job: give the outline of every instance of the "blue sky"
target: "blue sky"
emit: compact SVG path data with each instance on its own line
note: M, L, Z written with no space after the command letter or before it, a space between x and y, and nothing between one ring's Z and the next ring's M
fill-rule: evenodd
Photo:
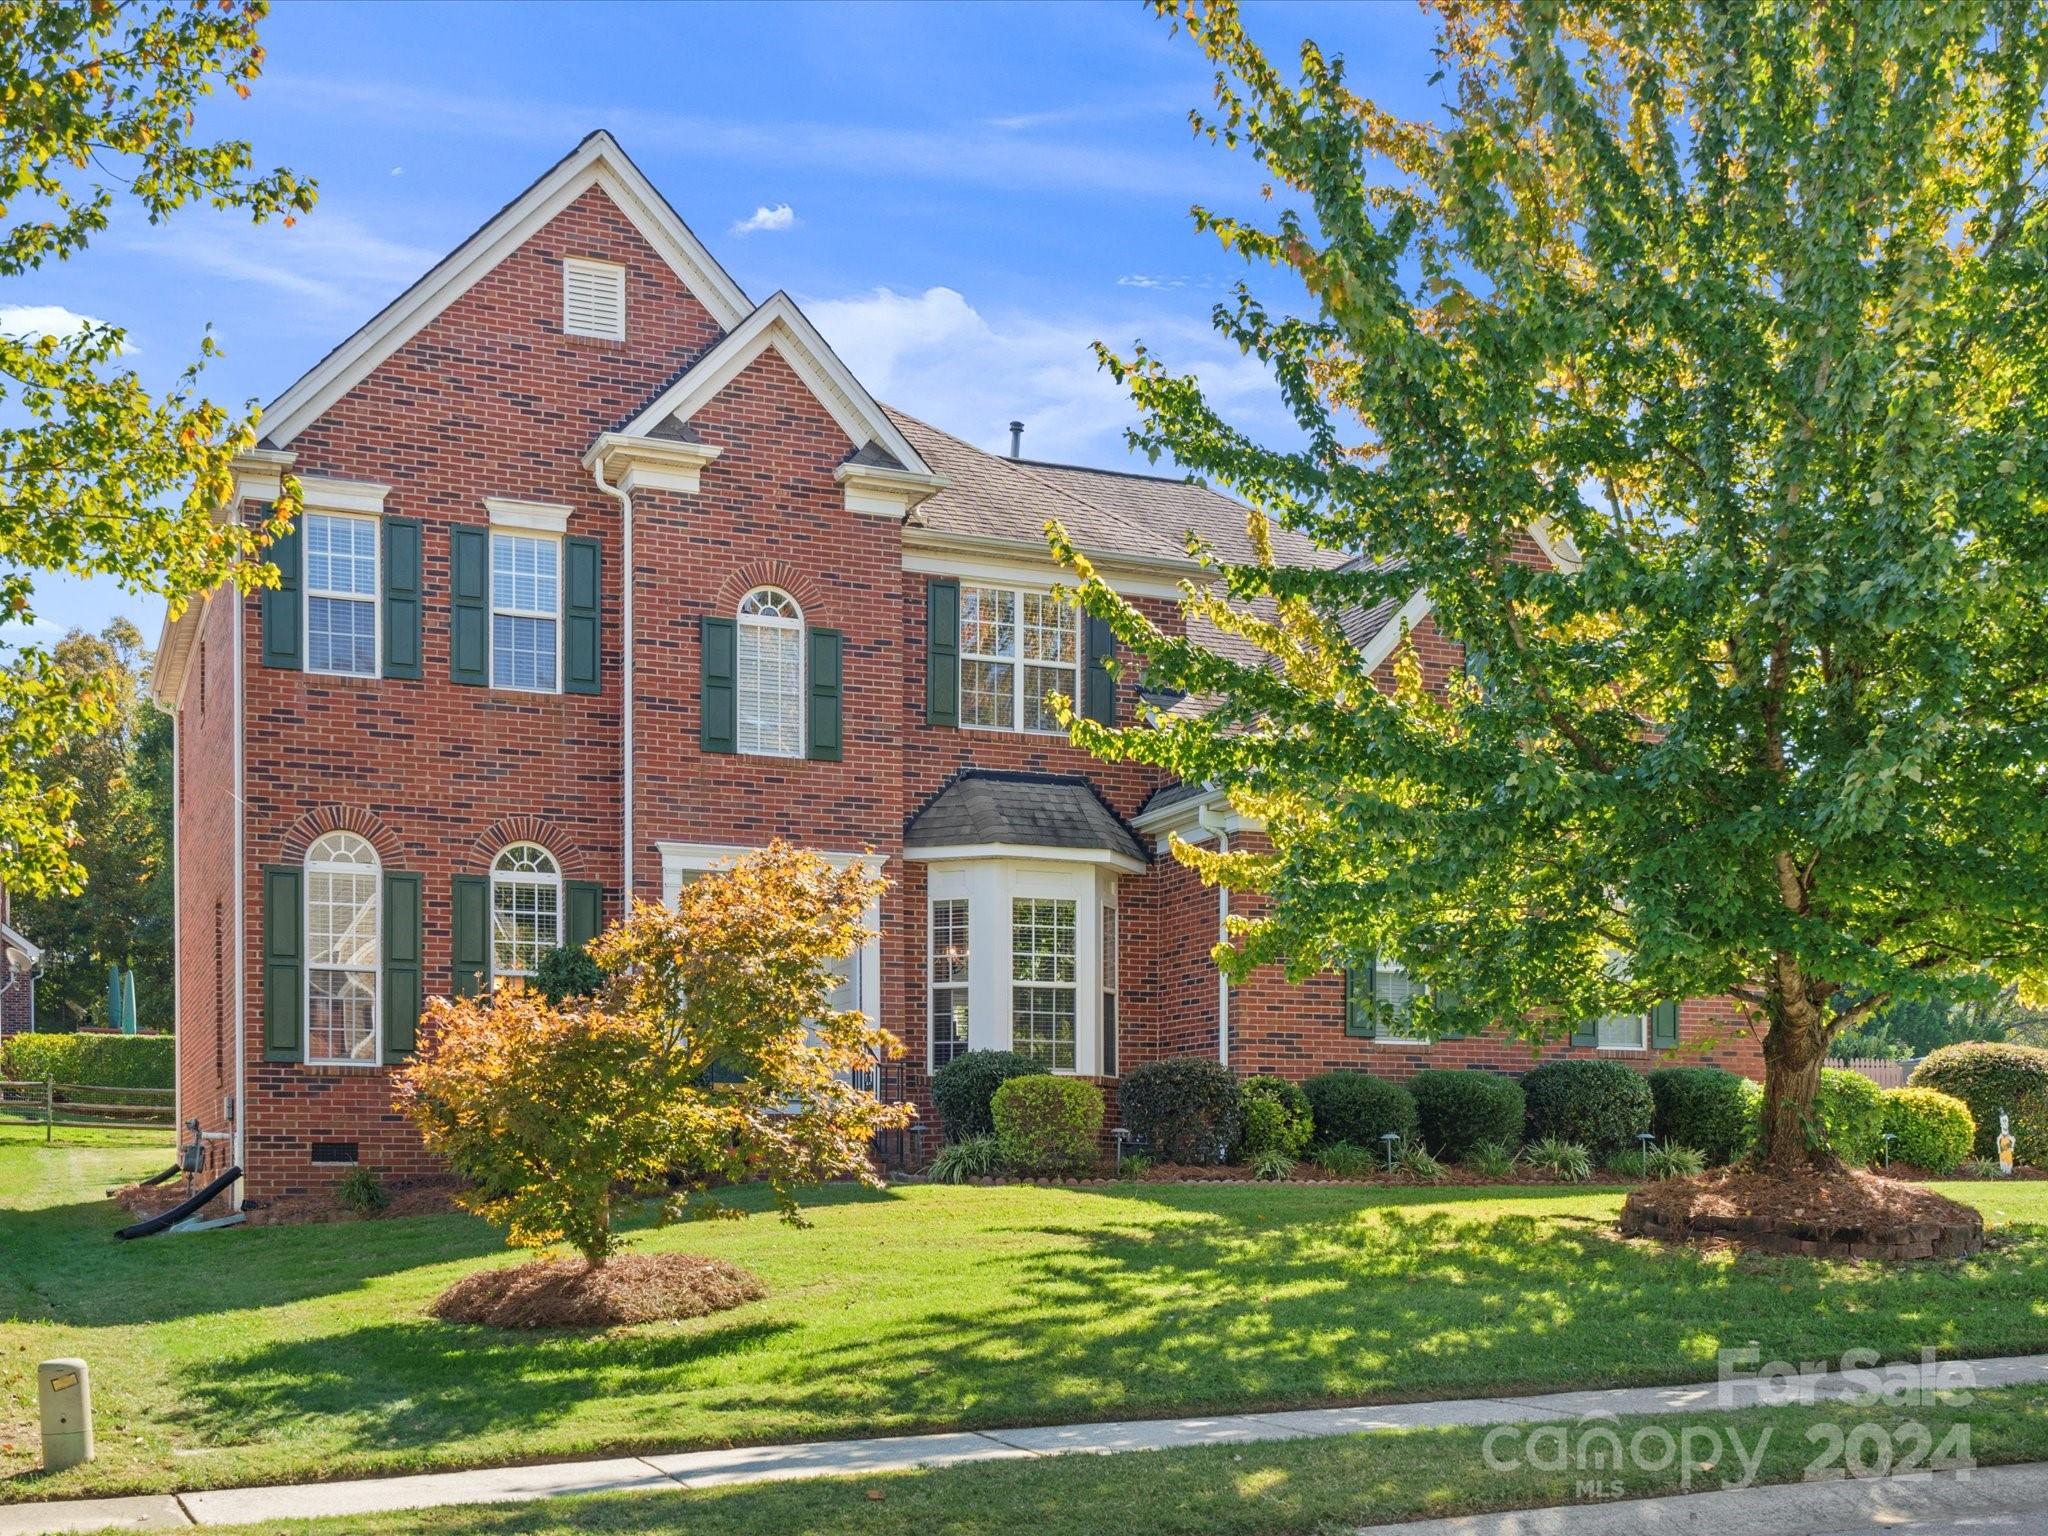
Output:
M877 396L990 448L1003 448L1012 416L1026 420L1028 454L1097 465L1124 464L1129 405L1096 368L1088 344L1144 341L1174 365L1195 370L1236 419L1284 432L1269 385L1207 326L1209 309L1244 269L1189 226L1192 202L1257 214L1261 179L1251 158L1192 138L1186 112L1209 102L1210 72L1193 46L1139 4L449 5L281 3L266 25L267 68L248 102L222 101L201 131L251 140L259 165L285 164L320 181L319 207L292 230L188 211L162 227L121 216L84 257L0 286L0 311L54 307L127 326L137 368L161 387L189 360L207 323L227 353L206 372L206 391L223 402L270 399L595 127L609 129L755 300L787 288ZM1430 25L1412 6L1251 5L1253 31L1284 61L1304 35L1346 55L1355 84L1397 111L1430 113ZM37 592L43 635L128 613L154 643L162 606L101 581L47 580Z

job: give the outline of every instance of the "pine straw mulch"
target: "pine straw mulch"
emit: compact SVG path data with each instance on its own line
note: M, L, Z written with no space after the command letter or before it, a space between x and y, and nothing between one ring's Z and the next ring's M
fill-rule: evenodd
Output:
M522 1265L487 1269L467 1276L440 1295L429 1310L442 1321L509 1329L594 1329L703 1316L764 1298L765 1286L749 1272L724 1261L685 1253L631 1253L613 1257L601 1267L591 1269L580 1258L536 1261Z
M1782 1253L1889 1260L1965 1256L1982 1248L1982 1215L1921 1185L1860 1170L1815 1171L1789 1176L1754 1168L1728 1167L1688 1179L1667 1180L1638 1187L1625 1201L1620 1223L1623 1233L1676 1241L1705 1240Z

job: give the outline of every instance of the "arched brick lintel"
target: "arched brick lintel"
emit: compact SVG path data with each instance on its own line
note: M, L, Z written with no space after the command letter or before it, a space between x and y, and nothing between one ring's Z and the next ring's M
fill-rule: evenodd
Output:
M586 862L581 852L544 819L535 815L522 814L502 818L495 822L474 840L471 846L480 872L487 871L494 860L508 845L524 842L538 844L555 857L564 879L586 879Z
M789 594L799 605L807 623L815 623L828 616L829 604L825 594L812 577L788 561L778 558L764 558L745 563L730 572L719 588L715 602L715 611L718 616L735 618L739 604L748 592L760 587L776 587Z
M329 803L310 808L299 816L285 832L280 847L282 861L297 864L304 861L314 841L328 832L347 831L364 837L376 852L380 863L392 868L402 862L403 846L397 836L372 812L357 806Z

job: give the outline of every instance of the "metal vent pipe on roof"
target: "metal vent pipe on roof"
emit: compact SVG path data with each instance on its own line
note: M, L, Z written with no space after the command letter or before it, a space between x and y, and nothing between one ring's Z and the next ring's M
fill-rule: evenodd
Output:
M1009 428L1011 437L1010 456L1013 460L1021 458L1021 439L1025 424L1020 420L1012 420L1009 424Z

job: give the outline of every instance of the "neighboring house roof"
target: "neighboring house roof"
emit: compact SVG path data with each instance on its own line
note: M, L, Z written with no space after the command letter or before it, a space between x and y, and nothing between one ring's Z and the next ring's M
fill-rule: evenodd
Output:
M904 839L905 850L999 846L1072 850L1099 850L1141 862L1147 859L1143 845L1085 777L968 768L953 778L908 820Z
M1134 820L1164 811L1175 805L1204 798L1214 793L1214 787L1205 781L1174 783L1155 790L1140 807Z
M508 253L590 187L599 185L721 327L729 332L755 308L745 294L607 132L593 132L384 309L339 344L272 402L262 415L263 445L280 449L493 268Z

